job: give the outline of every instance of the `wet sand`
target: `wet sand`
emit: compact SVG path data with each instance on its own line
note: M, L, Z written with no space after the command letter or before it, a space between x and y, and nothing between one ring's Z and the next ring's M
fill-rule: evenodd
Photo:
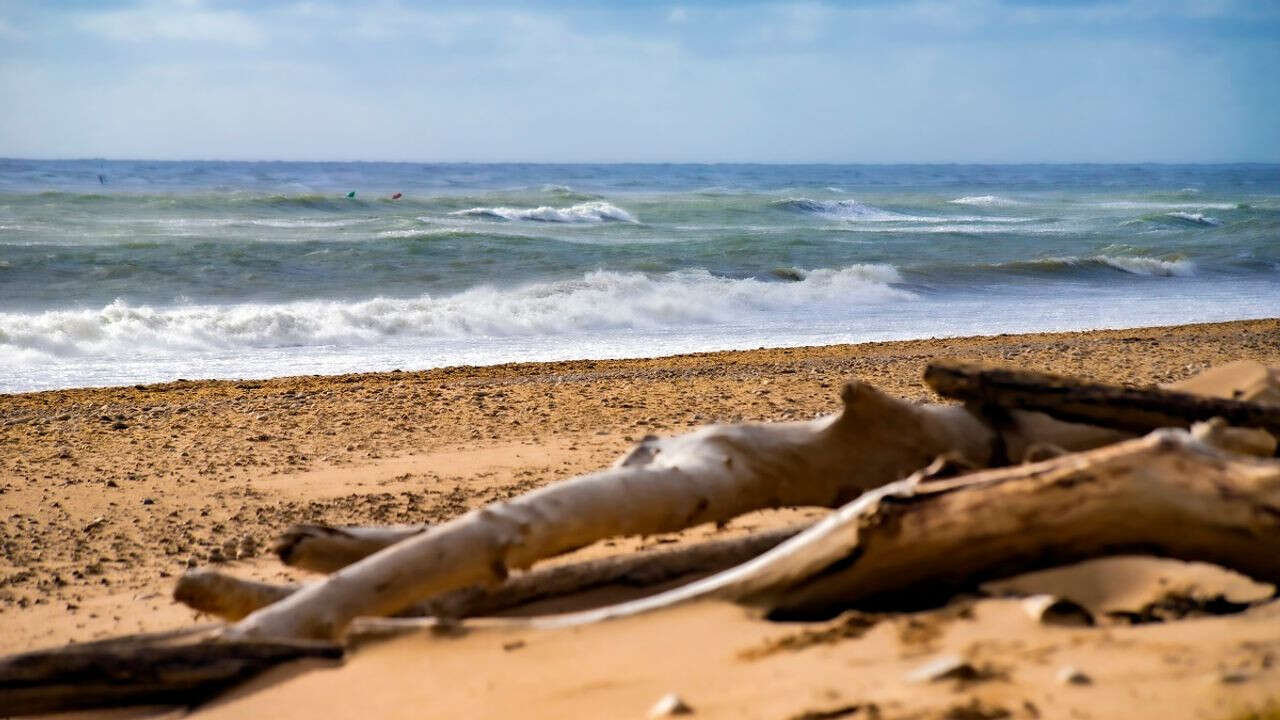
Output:
M196 615L169 600L174 579L188 566L222 562L225 571L267 580L299 579L260 551L275 533L294 522L370 524L432 522L609 463L643 435L676 433L709 422L806 418L836 410L841 382L857 377L907 399L933 399L919 380L925 361L938 357L972 358L1138 385L1179 381L1213 365L1244 358L1280 366L1280 319L1163 328L987 337L698 354L654 359L564 362L251 381L187 381L125 388L77 389L0 397L0 652L190 625ZM948 618L932 643L909 643L893 628L916 621L909 615L879 623L867 635L751 661L738 657L743 649L804 628L767 623L728 606L710 605L563 635L521 638L528 650L503 651L503 639L479 633L452 642L410 637L360 652L342 671L307 674L205 710L230 717L306 708L297 697L325 698L340 716L344 705L316 688L323 684L337 693L402 671L402 696L388 688L375 711L387 717L642 717L664 686L687 695L702 717L866 717L872 702L884 717L970 717L1069 717L1063 696L1072 692L1076 717L1161 717L1159 709L1196 711L1186 717L1225 717L1280 694L1280 621L1273 604L1236 615L1127 627L1063 631L1024 623L1005 600L980 600L967 618ZM1001 679L965 687L913 688L900 680L910 662L943 652L963 652L1006 669ZM1057 685L1053 675L1062 663L1087 661L1105 679L1080 688ZM819 511L758 514L730 525L724 533L788 522ZM599 553L719 533L716 528L698 528L672 538L631 539L588 551ZM410 679L423 672L429 657L434 677L451 691ZM584 653L613 659L584 665ZM1238 664L1242 680L1222 680ZM1134 714L1122 713L1116 703L1134 703ZM693 664L664 663L664 653Z

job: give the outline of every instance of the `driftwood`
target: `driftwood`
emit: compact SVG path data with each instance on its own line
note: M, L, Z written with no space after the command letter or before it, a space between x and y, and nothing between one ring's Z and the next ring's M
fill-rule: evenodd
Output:
M1280 582L1280 462L1235 455L1217 448L1266 452L1266 438L1243 438L1226 424L1270 428L1276 406L1217 401L1171 392L1114 388L1018 372L934 364L929 383L968 406L913 405L856 382L845 388L843 413L807 422L706 427L681 437L644 441L610 469L566 481L429 528L294 528L276 548L286 562L334 574L300 589L256 583L205 572L184 577L177 592L184 601L238 622L209 637L208 632L123 639L0 660L0 714L152 702L190 702L273 664L302 657L336 657L342 649L321 639L439 626L437 618L376 618L411 607L447 618L497 612L522 603L614 582L651 584L750 560L675 589L614 606L541 618L509 618L500 622L560 626L603 620L706 597L729 599L785 615L856 606L925 604L990 579L1109 554L1136 552L1217 563L1264 581ZM841 506L826 519L784 541L785 533L535 570L508 577L508 570L528 568L534 562L610 536L667 532L756 510L789 505ZM1030 456L1049 460L946 479L919 468L943 454L974 468ZM1152 423L1182 425L1207 417L1225 418L1192 431L1162 430L1143 438L1126 440Z
M285 565L325 573L336 571L384 548L425 531L428 526L382 527L334 527L308 524L292 526L273 542L271 549Z
M1045 373L954 362L935 362L928 365L924 377L926 383L941 396L964 401L982 407L1041 411L1059 419L1114 428L1136 433L1145 433L1163 427L1189 427L1192 423L1220 417L1232 426L1263 429L1274 435L1280 434L1280 405L1221 398L1157 388L1132 388L1094 383Z
M464 588L448 592L406 609L402 615L462 618L494 614L540 600L565 596L608 585L649 587L695 573L719 571L759 555L800 532L803 527L793 527L667 549L645 551L537 569L512 576L498 586ZM233 622L256 610L283 599L299 590L299 585L276 585L237 578L215 571L202 569L183 574L175 589L174 598L195 609Z
M743 565L666 592L619 605L537 620L540 626L574 625L640 613L699 598L730 599L782 614L807 613L836 607L921 606L988 580L1107 555L1137 553L1215 563L1262 581L1280 585L1280 461L1233 455L1197 441L1189 432L1169 429L1116 445L1027 465L983 471L952 479L925 481L916 476L869 492L795 537Z
M23 715L128 705L165 704L193 704L277 664L306 658L337 659L344 653L340 646L310 641L272 640L238 640L214 637L209 627L172 632L129 636L0 658L0 716Z
M644 441L612 468L573 479L472 512L392 545L244 618L227 632L234 637L334 638L355 618L364 615L389 615L423 599L455 589L501 582L512 568L526 568L534 562L615 535L666 533L706 522L724 521L756 509L801 505L834 506L919 469L939 454L956 451L980 466L989 461L994 433L963 408L952 406L919 406L890 397L865 384L853 383L845 387L843 413L806 422L706 427L683 436Z

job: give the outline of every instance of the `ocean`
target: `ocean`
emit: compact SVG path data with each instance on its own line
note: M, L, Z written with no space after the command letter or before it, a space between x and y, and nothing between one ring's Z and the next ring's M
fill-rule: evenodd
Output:
M652 356L682 352L1013 332L1094 329L1278 316L1280 312L1280 165L581 165L0 160L0 392L207 378L253 378L559 359Z

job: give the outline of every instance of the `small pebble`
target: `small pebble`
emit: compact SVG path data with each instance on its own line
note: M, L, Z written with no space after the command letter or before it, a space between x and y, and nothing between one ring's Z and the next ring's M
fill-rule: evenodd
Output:
M1091 678L1081 670L1073 666L1064 666L1057 672L1057 683L1064 685L1086 685L1092 682Z
M674 693L669 693L658 700L650 710L648 714L648 718L659 718L680 715L686 715L694 713L692 707L685 703L681 697Z
M948 679L972 679L978 677L978 671L973 665L962 657L957 655L944 655L929 661L910 672L905 677L906 681L915 683L932 682Z
M1238 684L1246 682L1250 679L1250 675L1242 671L1236 670L1224 671L1218 675L1218 682L1225 684Z
M1070 600L1046 594L1026 597L1021 603L1023 609L1031 618L1044 625L1067 626L1090 626L1094 624L1094 620L1090 612L1080 605Z

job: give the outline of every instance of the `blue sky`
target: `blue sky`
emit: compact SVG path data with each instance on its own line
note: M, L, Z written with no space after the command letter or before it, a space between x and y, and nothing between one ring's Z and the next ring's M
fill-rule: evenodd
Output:
M1280 161L1280 3L1232 0L1024 2L978 0L885 2L601 3L216 2L212 0L113 2L0 2L0 157L45 157L521 161L752 161L775 162Z

